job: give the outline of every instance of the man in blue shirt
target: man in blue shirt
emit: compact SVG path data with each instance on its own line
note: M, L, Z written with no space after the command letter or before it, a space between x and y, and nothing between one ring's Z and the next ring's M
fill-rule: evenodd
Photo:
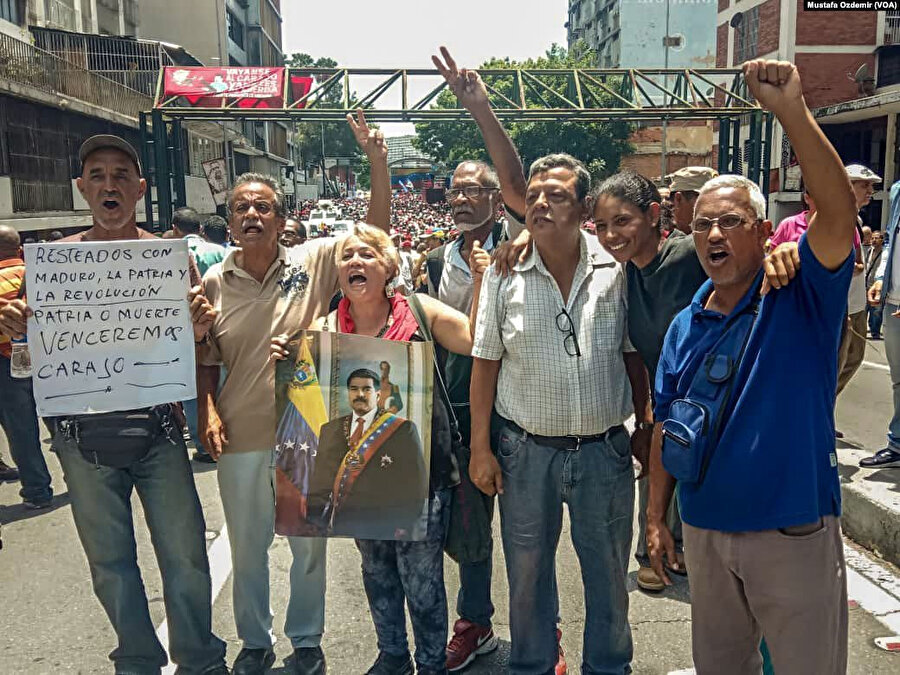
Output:
M894 183L890 190L890 216L886 231L890 236L889 242L881 256L874 282L868 291L869 304L883 313L883 329L885 353L888 362L893 388L893 415L888 428L887 446L877 452L873 456L862 459L859 463L860 467L872 469L892 467L900 467L900 266L898 238L900 231L900 181Z
M757 674L761 671L760 640L764 633L776 672L817 675L845 673L847 657L847 610L846 579L840 532L840 490L833 431L838 349L854 261L852 250L856 218L855 199L841 161L805 105L798 73L791 63L759 60L744 64L745 79L754 97L777 116L796 151L808 188L820 208L799 244L800 271L791 284L772 291L762 299L742 357L728 383L732 390L724 406L718 438L710 438L707 469L698 480L678 482L686 561L691 580L693 656L697 673ZM657 373L655 420L666 421L673 415L673 402L688 395L693 379L730 320L755 304L771 222L765 219L765 201L757 185L740 176L722 176L705 184L696 203L693 235L701 262L710 279L698 291L691 305L676 316L667 334ZM654 428L647 535L652 566L667 582L662 557L675 561L675 548L663 517L675 482L662 465L662 423ZM811 634L819 636L815 649L797 649Z

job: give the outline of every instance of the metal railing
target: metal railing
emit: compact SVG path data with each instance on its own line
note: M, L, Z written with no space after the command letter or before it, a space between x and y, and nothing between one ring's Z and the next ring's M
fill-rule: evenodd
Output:
M96 73L73 64L48 52L43 51L4 34L0 34L0 78L37 89L43 92L65 96L98 106L133 119L137 121L140 112L152 108L152 98Z
M885 21L884 44L887 45L893 45L900 44L900 12L894 11L885 12Z

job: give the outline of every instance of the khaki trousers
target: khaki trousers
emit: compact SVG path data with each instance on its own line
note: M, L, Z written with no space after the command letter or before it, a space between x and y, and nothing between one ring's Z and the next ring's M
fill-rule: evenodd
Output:
M867 321L867 310L862 311L849 315L843 329L839 352L837 388L836 392L838 396L857 371L864 360L866 345Z
M848 618L846 578L839 519L829 516L814 524L787 529L791 534L778 530L733 533L696 528L685 522L683 528L686 561L691 587L693 659L698 675L758 675L763 671L759 644L764 635L770 651L775 672L793 675L842 675L846 672Z

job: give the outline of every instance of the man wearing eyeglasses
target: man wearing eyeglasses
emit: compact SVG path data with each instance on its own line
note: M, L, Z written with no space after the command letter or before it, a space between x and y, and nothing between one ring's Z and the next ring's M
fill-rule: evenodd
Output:
M476 242L489 253L510 236L516 237L524 227L513 217L508 218L508 233L500 216L500 208L503 203L498 175L491 166L481 161L464 161L458 165L446 194L454 224L460 232L460 238L428 253L426 264L429 294L460 311L469 312L472 303L474 282L468 263L470 253ZM492 628L493 605L491 597L492 555L493 544L489 521L493 518L494 500L486 495L481 504L469 503L468 508L483 508L486 518L467 518L471 528L482 525L482 531L474 532L470 529L465 534L484 543L482 559L459 562L460 587L457 598L457 611L459 618L454 624L452 637L447 648L447 667L451 673L466 667L479 656L493 651L499 644ZM458 420L464 446L470 445L470 428L469 395L472 357L447 353L444 369L449 396ZM468 481L469 477L461 472L461 480Z
M625 271L580 227L589 215L590 176L579 160L559 153L539 159L531 167L525 190L525 220L535 246L510 277L488 274L483 283L475 340L471 395L472 437L470 474L475 485L487 494L499 493L502 535L510 589L511 673L553 673L557 662L555 556L561 530L563 503L568 504L574 545L581 562L587 609L582 672L627 672L632 656L626 577L632 533L634 486L630 441L622 424L635 408L630 381L636 397L649 396L645 372L626 335ZM497 409L493 422L497 457L491 452L491 408Z
M693 235L700 261L710 278L669 327L656 375L655 404L647 536L652 568L668 583L662 557L675 561L675 547L663 517L675 484L665 467L677 472L686 562L691 581L693 659L698 675L726 672L739 675L761 672L760 639L765 636L776 672L804 674L844 674L847 664L847 594L840 528L841 497L833 430L839 343L854 264L855 197L840 159L806 106L797 69L791 63L759 60L744 64L745 81L756 101L776 115L797 154L808 190L819 208L798 246L799 271L791 283L758 299L770 222L765 217L765 200L756 184L742 176L721 176L704 185L696 203ZM690 407L701 400L709 402L710 425L702 428ZM762 422L772 411L791 410L776 426ZM797 649L810 634L818 636L816 649ZM698 463L679 463L692 456Z
M518 152L491 108L484 85L476 78L477 86L467 86L465 71L458 68L446 49L442 49L443 61L435 55L433 61L462 105L471 113L479 128L494 168L481 162L463 161L455 171L447 197L455 224L462 234L460 243L452 243L431 253L428 260L429 293L466 313L472 302L472 278L468 271L467 251L478 240L486 251L494 251L502 240L515 241L524 230L521 214L525 212L525 175ZM458 620L454 623L454 633L447 648L447 667L451 673L465 668L478 656L492 651L498 643L490 624L494 609L491 600L492 552L493 542L490 527L494 506L494 494L479 490L487 517L481 521L474 516L466 519L470 524L465 534L470 542L477 541L470 548L484 549L484 558L460 564L460 589L457 601ZM464 443L469 446L471 441L470 392L472 358L448 353L445 370L450 397L459 420ZM557 641L554 675L564 675L568 669L560 643L561 632L553 626L550 631ZM551 601L554 623L558 621L558 601L554 572L552 588L545 589L542 600ZM517 241L504 258L516 260L527 244ZM505 206L507 221L505 231L500 218L500 203ZM480 508L476 500L470 500L469 508ZM467 472L461 470L463 481L471 480ZM484 412L489 416L492 402L488 402ZM486 527L480 532L479 523Z

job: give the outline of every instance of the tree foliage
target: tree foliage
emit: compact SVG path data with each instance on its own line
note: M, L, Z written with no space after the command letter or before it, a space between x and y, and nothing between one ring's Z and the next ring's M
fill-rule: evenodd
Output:
M617 171L621 156L631 150L627 140L630 130L629 123L622 121L597 122L523 121L508 121L503 123L519 151L526 169L536 159L549 153L566 152L582 160L596 180ZM477 126L472 122L424 122L416 124L417 137L414 142L416 147L445 165L451 171L461 160L474 159L488 160L487 152ZM593 53L580 49L570 52L555 43L542 57L521 62L504 59L492 59L482 64L481 69L511 69L594 68ZM512 77L487 82L495 89L508 98L515 100ZM437 97L434 108L457 108L456 97L447 89ZM574 94L566 91L567 83L563 77L557 82L547 81L555 90L568 93L571 101ZM603 104L609 104L612 97L597 91L595 97ZM526 102L531 106L539 100L532 92L527 94ZM615 89L619 83L607 82L609 87Z
M346 122L297 122L295 126L295 139L301 155L304 166L320 165L323 157L323 131L324 133L324 157L354 157L354 165L361 164L363 156ZM296 53L285 56L285 65L294 68L337 68L338 62L328 57L315 58L306 53ZM340 104L342 97L342 88L336 85L325 94L323 103Z

